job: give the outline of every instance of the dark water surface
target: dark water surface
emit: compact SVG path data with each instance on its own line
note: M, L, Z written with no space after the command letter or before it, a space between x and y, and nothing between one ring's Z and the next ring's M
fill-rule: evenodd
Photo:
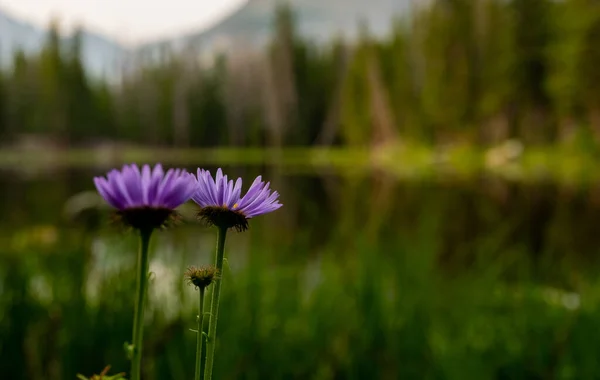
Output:
M340 174L328 170L287 172L277 167L225 168L230 176L242 176L247 184L260 173L281 193L282 209L252 221L249 232L228 234L215 378L221 379L380 379L596 378L600 372L600 229L600 183L574 187L549 182L524 184L485 177L404 182L382 172ZM122 344L131 338L137 242L135 235L108 225L108 209L101 207L91 180L104 169L28 172L4 172L0 179L1 224L0 267L0 373L2 379L74 379L77 373L93 374L110 364L114 371L129 371ZM186 266L211 263L216 232L193 221L194 205L182 207L183 225L154 235L151 256L152 279L145 334L144 379L193 379L195 344L195 290L182 281Z

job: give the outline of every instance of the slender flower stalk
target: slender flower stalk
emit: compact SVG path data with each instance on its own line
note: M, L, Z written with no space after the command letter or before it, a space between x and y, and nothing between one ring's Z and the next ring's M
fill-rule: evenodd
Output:
M135 303L132 343L132 350L131 379L139 379L141 372L141 362L143 342L143 330L145 303L147 292L149 265L149 244L153 229L144 229L139 231L140 235L140 246L137 264L136 293L137 297Z
M202 350L202 345L204 337L203 335L204 313L204 301L205 289L200 289L199 292L198 320L197 335L196 357L195 372L195 380L202 380L201 366Z
M216 336L221 286L222 281L218 278L215 283L212 295L211 304L209 325L207 347L207 351L204 376L206 380L210 380L212 377L212 372L214 364L215 351L216 347ZM224 257L224 248L227 228L222 227L218 227L218 233L216 251L215 264L218 271L222 272Z
M209 224L217 227L218 231L215 262L216 269L221 273L223 267L225 242L228 229L233 228L240 232L248 229L248 220L254 217L274 211L283 206L278 201L279 194L269 189L270 183L263 182L260 176L256 178L245 195L241 197L242 179L238 178L235 183L222 174L222 170L218 168L215 179L207 170L197 169L198 191L191 197L201 208L198 216ZM222 279L217 279L212 294L206 358L204 376L205 380L210 380L212 376L215 358L217 326Z
M196 363L195 372L195 380L199 380L203 379L201 369L202 345L204 338L203 325L204 327L204 303L205 289L218 278L218 272L216 268L211 266L200 267L202 268L189 267L185 274L189 284L194 284L199 291L199 295L198 316L197 320L198 324L197 331Z
M130 378L134 380L140 380L143 334L144 312L148 283L149 251L150 238L154 230L163 227L176 216L175 208L189 200L197 187L196 177L180 169L170 169L165 173L159 163L152 170L148 165L144 165L141 171L136 164L123 166L122 171L114 170L110 171L106 177L95 177L94 182L99 193L107 202L116 209L116 217L126 225L138 231L140 238L140 246L137 264L136 291L135 306L132 339L132 344L126 344L131 361L132 360Z

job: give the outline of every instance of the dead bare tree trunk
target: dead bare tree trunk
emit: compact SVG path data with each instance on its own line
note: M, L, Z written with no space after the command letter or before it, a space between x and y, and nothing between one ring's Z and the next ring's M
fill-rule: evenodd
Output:
M374 54L370 54L367 65L367 76L370 93L370 100L372 111L372 125L373 127L372 144L376 146L388 143L393 143L397 141L398 137L398 133L394 116L390 106L389 96L382 82L381 73L377 59Z
M290 122L295 119L297 108L297 92L295 84L294 63L294 33L292 27L292 16L290 8L281 8L278 14L277 25L277 37L272 46L271 55L268 65L268 71L266 87L267 93L267 119L270 132L269 135L270 145L281 147L284 143Z

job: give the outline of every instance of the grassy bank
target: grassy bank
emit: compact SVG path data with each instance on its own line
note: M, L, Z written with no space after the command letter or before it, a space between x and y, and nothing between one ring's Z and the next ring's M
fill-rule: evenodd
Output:
M548 180L570 183L600 180L600 172L597 168L600 161L600 155L594 150L586 150L572 145L523 147L519 142L510 140L493 148L485 149L476 146L455 144L442 147L435 147L412 143L367 149L333 148L287 148L283 149L267 148L172 149L166 148L137 147L114 149L84 149L44 150L43 155L36 151L9 149L0 150L0 167L6 169L43 169L111 167L131 162L160 162L164 164L194 167L203 165L210 166L226 165L253 166L269 165L284 168L287 173L313 172L322 169L329 169L348 174L363 174L373 170L382 170L401 178L414 179L444 176L467 178L484 174L495 175L509 179L527 181Z

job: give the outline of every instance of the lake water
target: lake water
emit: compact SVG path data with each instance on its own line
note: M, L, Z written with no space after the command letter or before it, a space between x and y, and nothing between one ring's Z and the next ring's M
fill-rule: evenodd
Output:
M383 171L339 172L331 168L224 167L229 176L242 176L247 184L260 173L280 192L284 208L251 221L249 232L228 234L215 375L217 379L550 379L597 378L600 368L598 345L600 338L600 184L570 185L551 182L512 182L481 174L467 178L435 177L424 180L400 179ZM0 179L1 225L0 240L0 372L5 379L74 379L77 373L92 374L111 364L112 372L129 370L122 343L131 339L137 236L109 224L108 212L96 195L91 177L105 173L108 168L23 171L4 171ZM151 255L152 276L145 333L144 379L192 379L195 350L195 290L182 280L186 266L212 262L216 231L194 221L194 205L182 207L183 224L153 235Z

